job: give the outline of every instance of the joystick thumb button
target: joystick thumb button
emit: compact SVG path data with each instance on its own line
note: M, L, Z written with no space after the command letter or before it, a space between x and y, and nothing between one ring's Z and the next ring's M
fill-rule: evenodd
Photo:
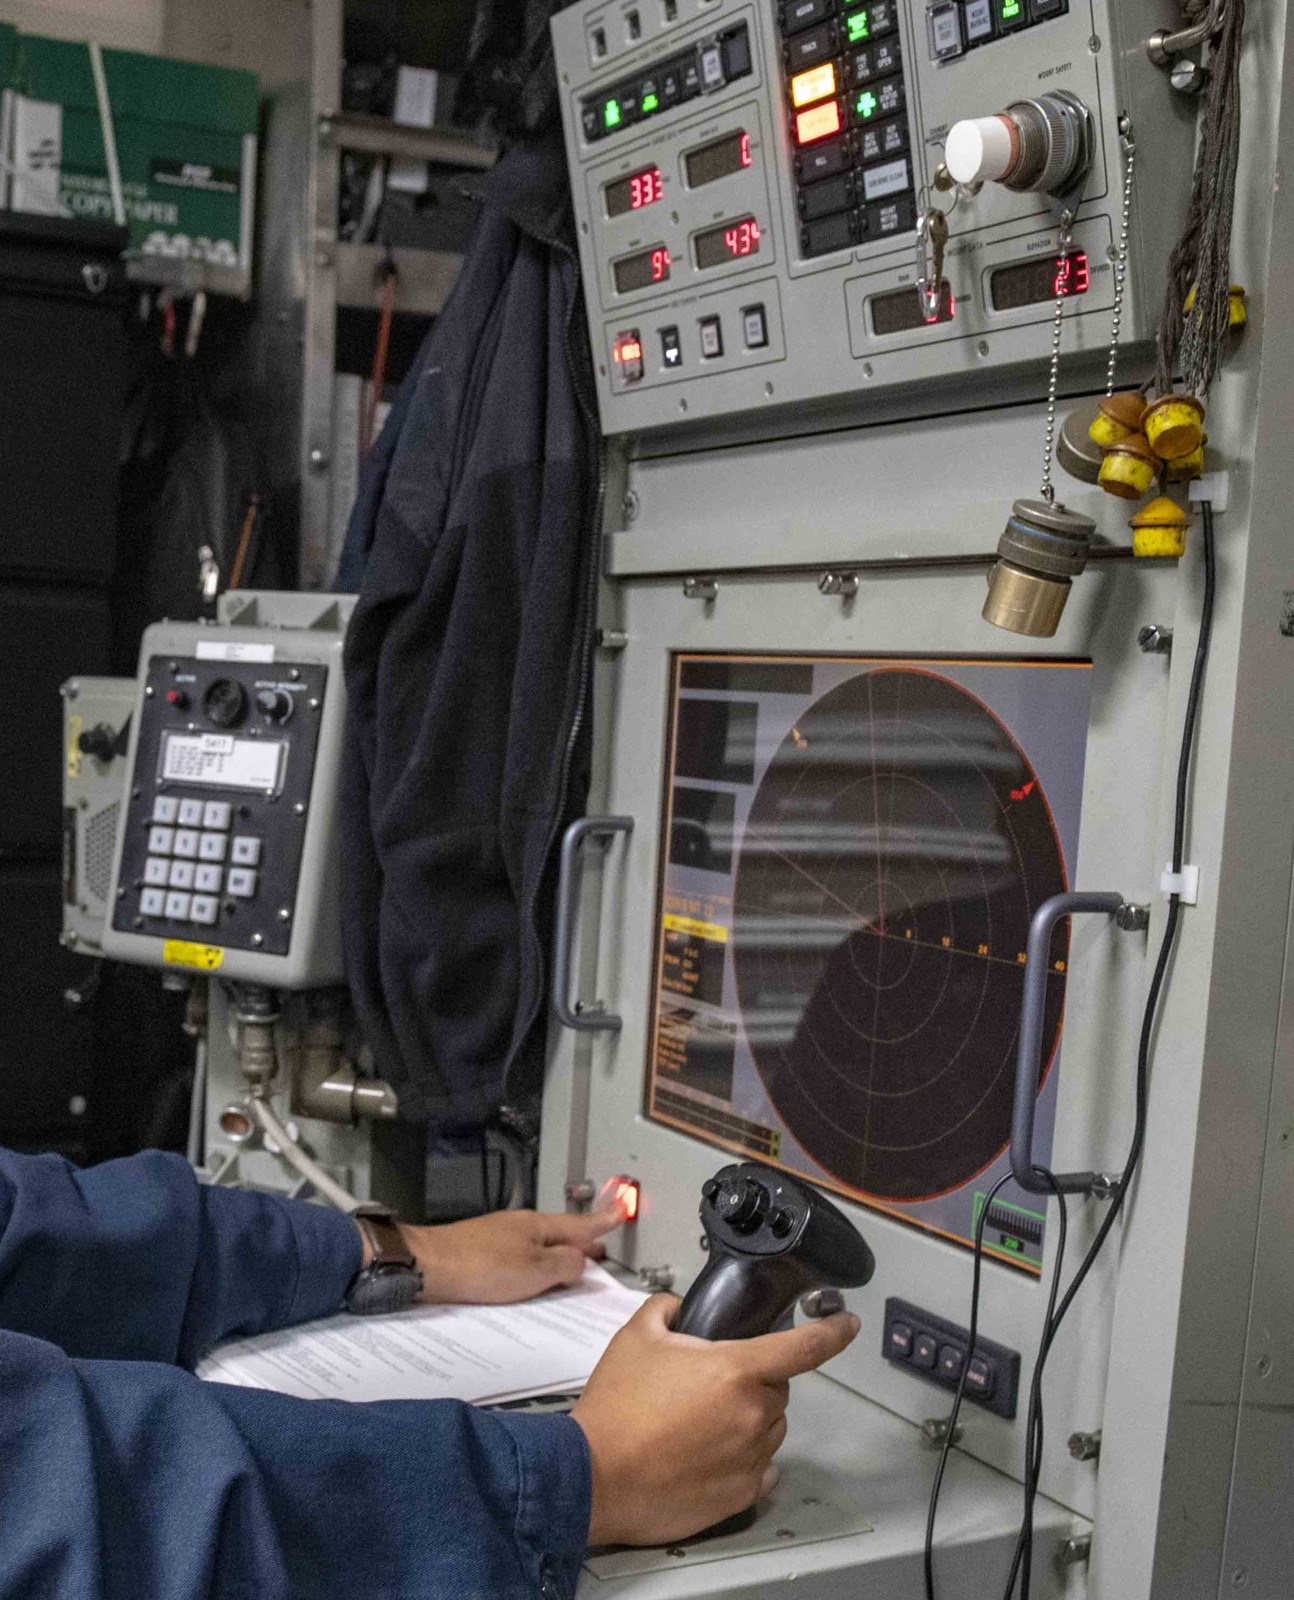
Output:
M845 1301L839 1290L832 1288L820 1288L812 1291L802 1297L799 1303L801 1311L807 1318L818 1320L845 1310Z

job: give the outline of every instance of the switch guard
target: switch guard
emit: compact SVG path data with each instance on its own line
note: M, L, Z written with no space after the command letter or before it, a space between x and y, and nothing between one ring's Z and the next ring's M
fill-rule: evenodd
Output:
M964 1353L968 1352L969 1330L904 1300L892 1297L886 1300L882 1355L891 1363L952 1393L956 1391L958 1378L941 1376L937 1369L924 1368L913 1360L912 1353L920 1336L925 1333L936 1339L940 1348L952 1346ZM992 1376L992 1391L986 1396L977 1395L968 1381L963 1398L1010 1421L1016 1417L1021 1358L1019 1353L977 1334L974 1356L987 1365ZM911 1329L911 1342L908 1355L895 1354L891 1342L891 1331L897 1323Z

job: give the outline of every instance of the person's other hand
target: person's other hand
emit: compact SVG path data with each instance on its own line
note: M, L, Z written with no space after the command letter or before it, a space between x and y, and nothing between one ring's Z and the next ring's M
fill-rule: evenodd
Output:
M613 1207L588 1214L549 1214L524 1211L500 1211L453 1224L423 1227L404 1224L400 1230L423 1275L422 1303L508 1303L532 1298L556 1286L579 1282L587 1259L600 1259L605 1252L599 1240L623 1222L623 1212Z
M859 1330L858 1318L843 1312L799 1327L745 1340L712 1342L672 1332L670 1324L681 1302L674 1296L652 1297L613 1339L572 1413L587 1438L592 1462L593 1490L589 1544L659 1544L685 1538L749 1506L776 1481L771 1460L785 1437L790 1378L814 1369L847 1348Z

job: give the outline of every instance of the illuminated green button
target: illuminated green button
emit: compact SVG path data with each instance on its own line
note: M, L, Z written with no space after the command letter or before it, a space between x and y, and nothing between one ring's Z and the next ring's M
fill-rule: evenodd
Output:
M844 20L847 40L850 44L864 42L870 38L869 18L867 10L862 10L846 16Z
M875 116L879 107L879 102L876 95L869 90L865 90L858 97L856 103L856 112L861 120L870 120Z
M622 116L618 100L610 99L605 102L603 110L604 124L607 129L614 128L621 124Z
M1026 26L1028 21L1026 0L995 0L995 8L1000 30L1005 32Z
M659 103L658 96L654 93L648 93L643 96L641 103L641 109L644 114L648 114L653 112L658 109Z

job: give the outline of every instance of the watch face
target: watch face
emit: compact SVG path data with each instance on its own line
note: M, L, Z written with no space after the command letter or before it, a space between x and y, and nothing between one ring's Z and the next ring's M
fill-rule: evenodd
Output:
M415 1303L422 1289L422 1274L404 1263L375 1263L359 1274L347 1294L345 1302L347 1310L356 1315L387 1314L406 1309Z

